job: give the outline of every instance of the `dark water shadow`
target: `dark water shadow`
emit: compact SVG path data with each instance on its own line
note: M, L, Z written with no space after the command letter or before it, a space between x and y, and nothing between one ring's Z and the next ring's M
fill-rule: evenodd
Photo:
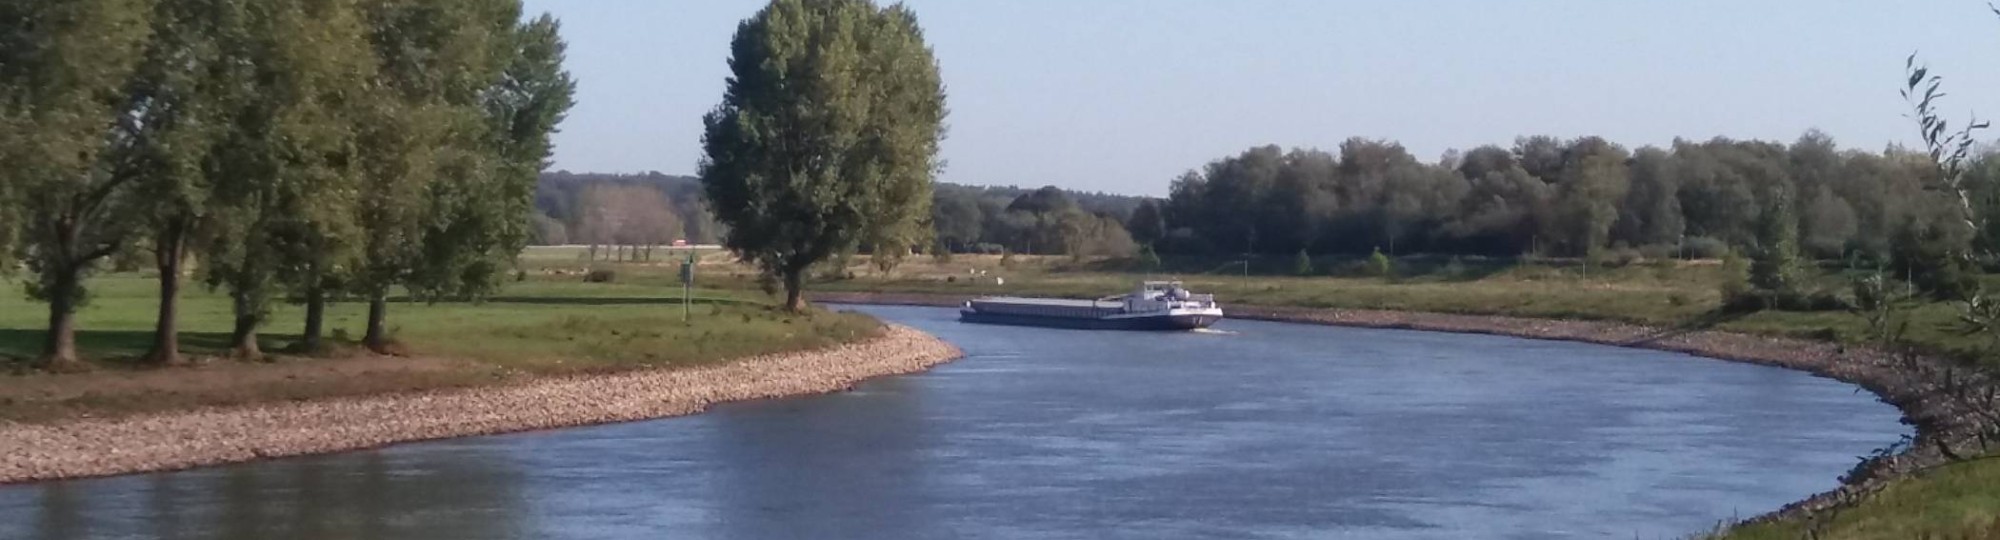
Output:
M463 446L449 451L384 452L380 451L290 459L179 472L13 487L12 502L32 510L34 516L17 531L32 539L61 540L103 538L256 540L283 538L300 540L474 538L530 538L535 536L518 464L501 452Z

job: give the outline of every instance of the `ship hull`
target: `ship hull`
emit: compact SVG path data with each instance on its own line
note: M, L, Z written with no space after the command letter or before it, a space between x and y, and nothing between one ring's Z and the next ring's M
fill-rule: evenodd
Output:
M1172 331L1181 331L1207 328L1223 318L1217 314L1166 314L1123 317L1068 317L1062 316L984 312L972 309L963 309L961 313L961 321L971 323L1093 330Z

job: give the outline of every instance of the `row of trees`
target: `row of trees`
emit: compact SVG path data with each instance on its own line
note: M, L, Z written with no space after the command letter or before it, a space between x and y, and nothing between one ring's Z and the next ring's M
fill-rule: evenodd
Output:
M1368 253L1372 250L1507 255L1529 253L1582 256L1613 247L1650 248L1660 253L1720 246L1754 246L1761 215L1777 204L1788 207L1805 253L1826 259L1852 255L1888 256L1896 234L1935 228L1939 205L1950 202L1925 189L1939 174L1930 155L1893 147L1880 152L1841 149L1826 135L1811 131L1791 144L1717 139L1630 150L1600 138L1524 137L1509 148L1485 146L1426 163L1389 140L1350 139L1335 152L1265 146L1217 160L1174 181L1164 206L1140 208L1128 224L1139 242L1157 242L1163 252L1291 253L1300 251ZM1966 174L1980 201L1991 201L2000 182L2000 158L1975 159Z
M974 188L941 184L934 193L931 220L937 242L933 249L941 253L961 252L1063 254L1081 257L1131 255L1137 246L1124 225L1134 209L1145 203L1142 198L1110 196L1101 194L1075 194L1050 186L1031 191Z
M538 245L644 246L682 240L697 244L717 243L723 232L707 202L698 178L651 172L640 174L575 173L567 171L542 173L536 187L534 243Z
M228 293L236 316L230 344L238 355L259 356L257 335L275 301L288 298L307 305L303 349L319 347L326 302L348 297L370 303L366 342L377 349L385 344L386 298L397 287L421 298L477 296L495 288L511 259L528 242L533 189L550 153L549 137L571 103L574 84L562 67L564 48L556 21L546 16L523 22L520 0L0 0L0 163L2 251L26 265L28 294L49 304L49 331L42 361L55 366L76 362L74 312L87 298L85 282L107 257L136 249L152 253L160 276L160 311L151 361L178 362L176 302L190 267L202 283Z

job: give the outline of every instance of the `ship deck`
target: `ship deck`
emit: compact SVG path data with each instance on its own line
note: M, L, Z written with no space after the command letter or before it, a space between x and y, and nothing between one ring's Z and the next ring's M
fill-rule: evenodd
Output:
M1029 306L1078 307L1088 308L1095 307L1115 307L1121 304L1115 301L1100 301L1050 298L1000 297L985 297L973 299L973 303L990 303Z

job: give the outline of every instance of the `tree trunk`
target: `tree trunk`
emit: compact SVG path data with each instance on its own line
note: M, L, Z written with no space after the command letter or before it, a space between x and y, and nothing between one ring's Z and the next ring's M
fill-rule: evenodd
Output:
M325 291L317 277L306 290L306 311L305 324L299 346L300 351L306 353L314 353L322 351L323 339L324 315L326 304Z
M786 272L782 279L786 295L785 307L786 311L794 313L802 312L806 306L803 296L804 269L793 269Z
M68 267L58 270L52 288L48 291L49 319L41 366L52 371L73 371L83 366L76 352L74 317L77 272Z
M235 317L230 344L232 356L240 360L255 360L263 357L258 340L257 329L261 322L261 314L255 312L255 307L239 293L234 301L234 309Z
M386 308L386 297L380 293L375 293L370 299L366 329L364 340L364 345L372 351L384 354L388 352L388 337L385 330Z
M159 272L160 298L152 347L145 358L147 362L156 365L175 365L183 363L178 346L177 318L182 262L185 252L185 237L183 224L173 223L161 232L157 240L155 251L156 266Z

